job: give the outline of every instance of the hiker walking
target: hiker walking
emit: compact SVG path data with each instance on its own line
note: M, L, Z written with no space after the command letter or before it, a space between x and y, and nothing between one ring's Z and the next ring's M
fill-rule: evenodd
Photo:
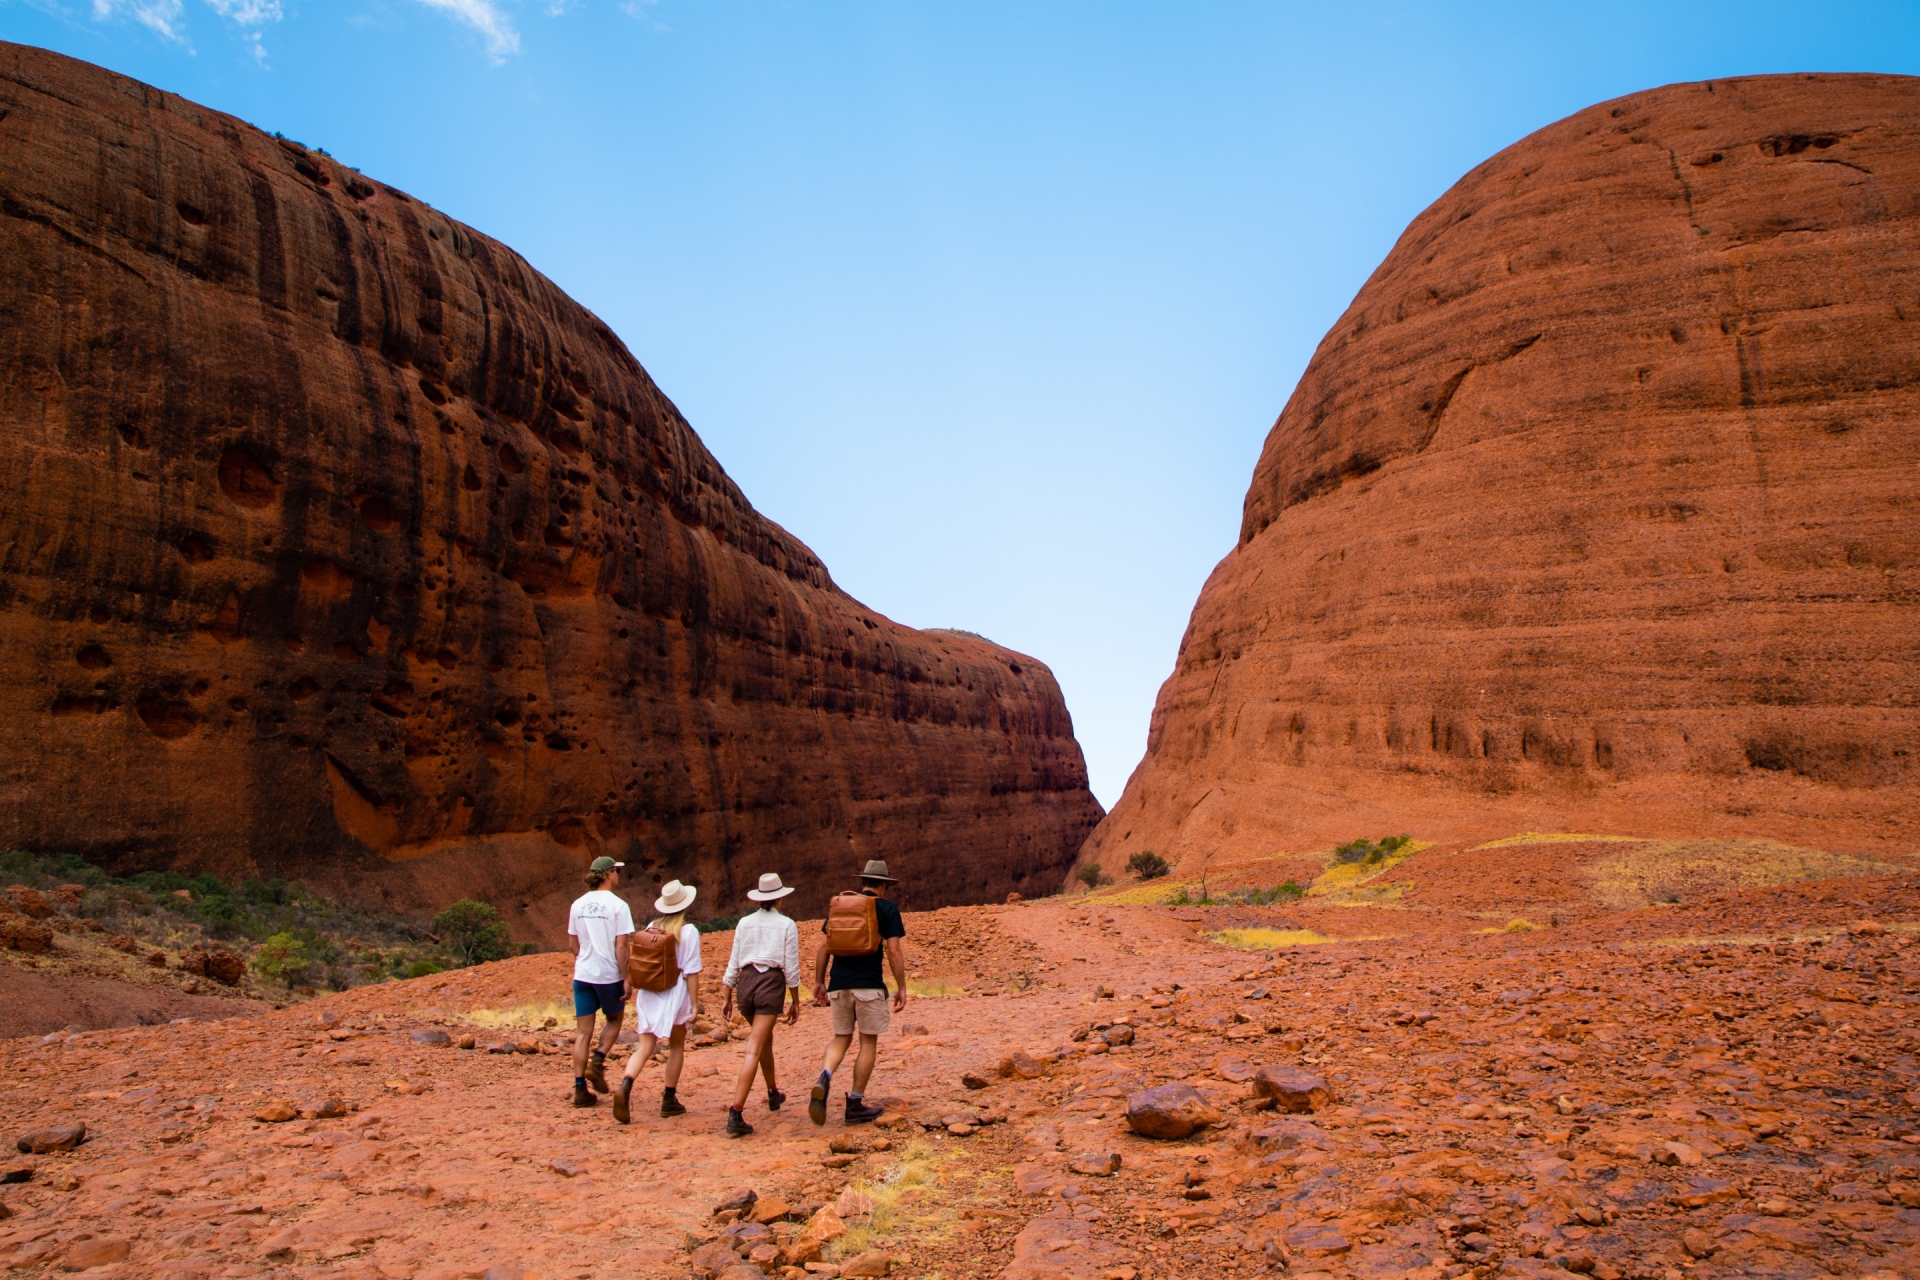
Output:
M575 1085L572 1105L585 1108L598 1104L594 1091L608 1092L603 1063L619 1033L627 994L626 975L633 924L630 906L615 893L624 864L602 855L593 861L585 879L589 891L574 901L569 912L568 933L575 960L573 988L576 1022L574 1053ZM593 1049L591 1065L588 1058L597 1013L606 1016L598 1047Z
M660 1113L664 1118L684 1114L687 1109L675 1095L684 1062L684 1046L689 1022L700 1013L701 942L698 929L687 924L686 915L697 895L697 890L674 879L664 886L653 907L658 917L631 939L628 978L633 990L636 1043L614 1096L613 1117L622 1125L630 1122L630 1095L639 1071L653 1056L660 1039L668 1040L668 1051Z
M725 1127L729 1137L749 1136L754 1130L741 1116L757 1070L765 1076L768 1111L778 1111L786 1097L777 1089L772 1041L775 1022L786 999L788 1026L796 1023L800 1011L799 982L801 973L797 925L774 904L795 890L782 884L777 873L760 875L757 889L749 891L746 897L765 905L738 921L723 982L727 990L722 1015L730 1020L737 999L740 1012L751 1024L746 1052Z
M902 918L898 905L879 895L885 887L896 883L883 859L866 862L859 891L838 895L830 901L823 927L824 940L815 957L814 1004L832 1009L832 1038L826 1049L821 1072L811 1091L808 1112L813 1124L823 1125L834 1071L842 1064L856 1030L860 1041L846 1103L846 1124L870 1123L884 1112L884 1107L867 1105L863 1097L877 1057L877 1039L890 1025L888 994L882 970L882 954L894 980L890 1011L903 1011L907 1001ZM829 959L833 972L828 982Z

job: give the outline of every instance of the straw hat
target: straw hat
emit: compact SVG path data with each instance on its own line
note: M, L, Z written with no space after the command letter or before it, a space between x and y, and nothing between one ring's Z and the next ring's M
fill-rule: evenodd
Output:
M691 906L697 895L697 890L694 886L685 885L676 879L666 883L654 905L655 912L664 916L677 914L686 910Z
M772 901L786 896L795 891L792 887L783 886L779 875L774 872L760 875L757 889L748 891L747 898L757 901Z

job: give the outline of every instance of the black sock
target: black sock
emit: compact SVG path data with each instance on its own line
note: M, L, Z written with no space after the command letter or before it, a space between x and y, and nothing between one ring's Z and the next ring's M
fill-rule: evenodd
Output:
M576 1076L576 1087L585 1087L587 1082L584 1076Z
M664 1095L667 1097L673 1097L676 1092L676 1086L668 1085L664 1087Z
M592 1059L597 1064L601 1064L605 1062L607 1056L605 1052L596 1049L592 1051Z

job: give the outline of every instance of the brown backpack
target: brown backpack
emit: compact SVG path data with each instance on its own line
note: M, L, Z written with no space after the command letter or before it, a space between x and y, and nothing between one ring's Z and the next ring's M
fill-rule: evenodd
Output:
M825 922L826 947L830 956L864 956L880 951L882 946L877 915L876 899L868 894L853 892L837 895L830 900Z
M669 990L682 979L677 957L677 940L651 923L647 929L633 935L630 945L628 968L628 981L635 989L658 993Z

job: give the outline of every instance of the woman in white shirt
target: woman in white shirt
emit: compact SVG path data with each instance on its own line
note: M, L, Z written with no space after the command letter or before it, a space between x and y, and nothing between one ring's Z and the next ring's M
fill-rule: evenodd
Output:
M654 906L659 917L648 925L648 930L663 933L676 940L676 957L682 980L663 991L634 990L634 1013L638 1042L625 1068L614 1098L614 1118L623 1125L630 1122L630 1095L639 1071L652 1057L661 1038L669 1041L660 1114L666 1118L686 1113L686 1107L677 1099L676 1090L684 1062L684 1046L689 1023L700 1011L701 942L698 929L687 924L686 915L697 895L697 890L676 880L667 883Z

